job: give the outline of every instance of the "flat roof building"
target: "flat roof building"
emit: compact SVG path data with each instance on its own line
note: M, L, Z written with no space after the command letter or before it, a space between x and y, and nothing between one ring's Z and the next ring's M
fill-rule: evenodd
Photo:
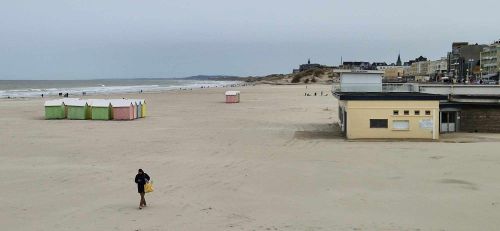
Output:
M348 139L430 139L434 140L439 139L439 108L440 100L446 100L447 96L409 92L400 93L392 92L334 92L335 97L339 100L339 123L341 130Z
M340 91L345 92L382 92L382 76L384 73L384 71L370 71L362 70L358 71L342 70L335 71L340 74Z

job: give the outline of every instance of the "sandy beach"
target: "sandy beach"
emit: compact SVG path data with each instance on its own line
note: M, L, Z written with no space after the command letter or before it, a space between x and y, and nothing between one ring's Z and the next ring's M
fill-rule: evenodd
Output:
M261 85L253 87L233 88L242 92L240 104L223 104L225 89L217 88L135 95L119 95L111 97L146 98L150 115L144 119L124 122L98 121L43 120L43 99L0 100L0 180L3 189L0 193L0 226L2 230L215 230L497 230L500 224L500 134L470 134L443 136L444 142L395 142L347 141L340 137L334 124L337 119L337 100L330 95L304 97L305 92L330 93L329 85L276 86ZM146 195L149 207L138 210L139 197L133 180L138 168L143 168L153 179L155 192Z

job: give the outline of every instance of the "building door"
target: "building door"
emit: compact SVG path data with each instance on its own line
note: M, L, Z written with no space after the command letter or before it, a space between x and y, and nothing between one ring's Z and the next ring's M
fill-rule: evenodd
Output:
M457 112L455 111L442 111L441 114L441 132L444 133L456 132L457 130Z

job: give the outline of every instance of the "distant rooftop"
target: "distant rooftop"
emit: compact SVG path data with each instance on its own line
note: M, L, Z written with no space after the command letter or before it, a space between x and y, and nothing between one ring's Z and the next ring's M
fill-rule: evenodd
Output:
M334 92L334 95L340 100L447 100L449 96L443 95L433 94L429 94L416 92Z
M372 70L350 70L342 69L338 69L333 72L339 73L343 73L364 74L382 74L386 73L384 71Z

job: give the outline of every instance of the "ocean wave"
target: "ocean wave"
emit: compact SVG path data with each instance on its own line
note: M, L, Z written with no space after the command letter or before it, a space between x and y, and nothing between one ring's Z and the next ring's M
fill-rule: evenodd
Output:
M169 83L164 84L138 85L112 85L96 84L96 86L88 87L64 87L58 88L56 87L44 89L36 88L14 89L0 90L0 98L26 98L39 97L43 94L45 96L58 96L60 92L63 94L67 93L74 96L81 96L85 92L86 95L103 95L119 93L124 93L155 92L159 92L180 89L192 89L204 87L219 87L233 85L241 82L235 81L190 81L174 80Z

